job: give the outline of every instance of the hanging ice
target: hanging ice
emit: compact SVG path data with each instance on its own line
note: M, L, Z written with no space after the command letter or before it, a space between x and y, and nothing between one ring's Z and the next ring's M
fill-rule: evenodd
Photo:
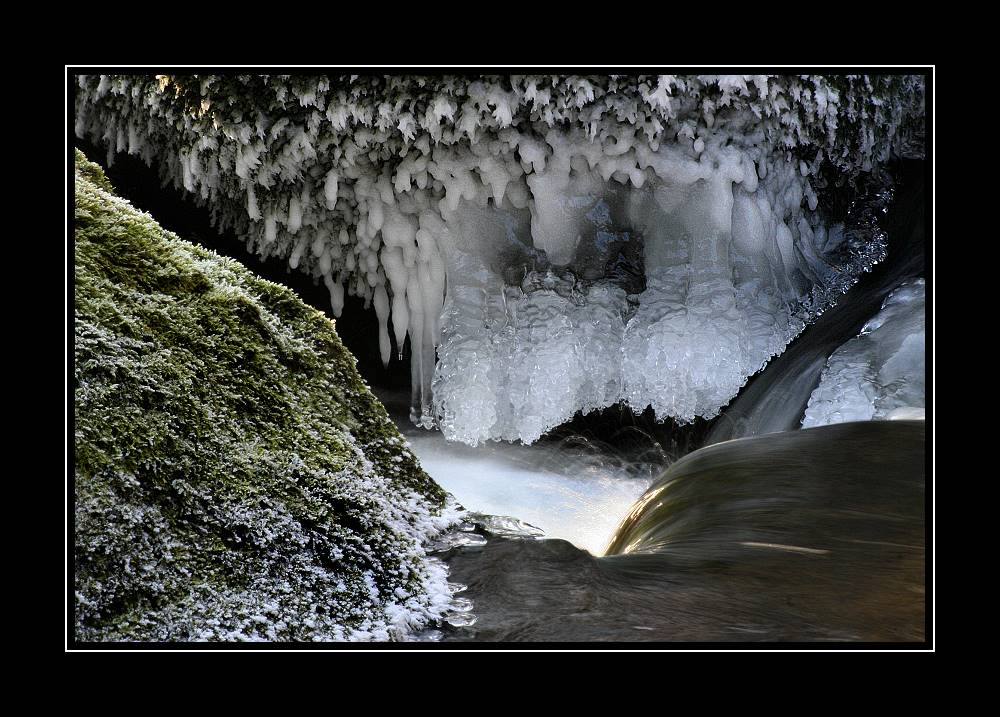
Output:
M638 412L651 405L659 418L671 416L683 421L715 415L753 373L800 331L809 312L821 306L815 298L831 288L843 289L860 267L832 268L843 261L838 230L831 237L817 216L800 206L802 198L811 191L797 164L760 158L755 162L750 152L727 146L719 136L709 136L699 156L672 145L653 151L623 147L626 141L617 137L609 154L601 144L559 134L546 137L551 152L542 171L537 171L526 210L505 201L498 209L487 202L459 204L454 212L445 211L441 244L449 267L449 284L433 390L435 413L447 437L470 443L491 439L532 441L575 414L625 401ZM637 176L614 177L630 165Z
M886 299L880 312L867 323L859 336L847 342L831 355L821 376L820 383L811 396L802 424L803 428L842 422L878 419L924 419L925 393L925 280L919 279L900 286Z
M847 178L875 167L919 137L923 90L921 77L696 76L456 78L452 77L80 76L76 132L158 163L165 177L209 205L219 226L232 227L262 256L277 255L326 284L337 317L347 295L363 296L377 313L382 361L402 356L409 341L415 422L469 443L492 439L532 441L573 414L622 402L684 421L716 414L748 378L865 268L865 262L816 211L825 167Z

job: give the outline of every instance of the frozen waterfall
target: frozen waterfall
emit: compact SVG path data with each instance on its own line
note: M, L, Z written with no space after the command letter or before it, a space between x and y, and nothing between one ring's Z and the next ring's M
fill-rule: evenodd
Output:
M641 182L614 176L621 155L604 155L599 144L550 137L551 155L543 170L534 172L527 206L519 207L507 198L498 208L483 197L458 203L454 211L445 211L436 235L447 267L447 295L440 324L441 338L431 392L431 413L423 406L422 420L436 420L447 437L472 444L489 439L532 441L575 414L626 402L638 413L651 405L658 418L673 417L681 422L716 415L748 379L802 329L812 312L823 309L823 296L846 289L862 267L844 258L841 227L828 228L802 201L812 190L796 163L759 159L716 138L699 153L672 145L635 153Z
M234 228L260 256L278 255L327 286L334 315L340 316L346 295L363 296L378 316L382 361L401 358L408 340L413 390L411 418L417 425L440 428L446 438L475 445L484 440L534 441L575 414L622 403L682 422L716 415L746 381L868 268L877 254L851 244L840 225L829 225L817 207L829 166L843 177L874 168L905 142L923 103L921 78L722 76L449 78L232 77L79 76L76 133L107 144L109 156L125 151L159 163L163 176L211 207L217 225Z

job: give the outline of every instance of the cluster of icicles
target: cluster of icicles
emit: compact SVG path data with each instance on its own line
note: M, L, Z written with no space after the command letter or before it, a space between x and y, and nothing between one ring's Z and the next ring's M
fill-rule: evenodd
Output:
M533 441L574 414L625 402L638 412L651 405L657 416L687 421L716 415L750 376L803 328L803 306L816 291L847 287L860 267L840 265L842 233L820 222L807 164L727 146L722 135L652 149L623 135L601 142L552 130L542 142L518 135L506 155L440 148L397 166L395 175L356 176L351 183L357 230L340 229L333 240L322 227L304 229L301 208L310 204L308 191L290 200L287 214L266 209L259 243L274 243L277 225L296 238L288 263L295 269L307 251L317 260L336 316L344 306L344 282L354 281L352 293L369 297L378 318L382 361L387 364L409 338L413 392L411 420L426 427L439 426L448 438L474 444L486 439ZM635 296L599 276L604 267L586 264L604 238L625 229L642 245L646 288ZM547 260L549 276L567 267L599 278L577 284L572 295L540 280L533 286L509 286L510 261L532 253ZM329 207L337 203L340 184L332 173L325 177L323 199ZM260 214L248 196L248 215Z
M274 243L278 224L296 240L288 262L295 269L307 251L317 260L336 316L343 310L345 281L351 293L368 298L378 316L381 359L387 364L409 338L413 392L411 419L426 427L439 426L449 438L474 444L485 439L533 441L575 414L625 401L638 412L652 405L657 415L686 421L715 415L745 381L803 328L799 308L816 288L848 284L854 273L840 271L823 257L836 253L842 234L830 233L814 213L816 202L806 163L765 157L727 146L721 136L653 149L622 136L601 142L552 130L543 142L518 136L506 157L442 147L396 167L396 174L351 178L356 231L341 228L333 240L322 227L303 229L301 208L310 204L308 190L290 200L287 214L265 210L261 244ZM611 283L594 280L570 298L544 285L512 291L504 275L510 256L521 257L533 249L553 267L600 272L602 267L580 266L603 233L626 228L643 244L647 288L631 298ZM323 198L329 207L337 203L340 184L333 173L326 175ZM249 196L248 215L260 214Z
M840 228L823 225L811 181L824 159L821 149L810 163L768 148L761 131L750 135L699 126L667 142L651 141L633 125L603 120L599 131L549 129L542 124L503 128L475 143L436 144L421 134L392 165L368 161L373 135L360 132L338 146L333 169L314 161L325 148L315 145L308 126L293 131L283 119L270 126L270 137L286 137L281 151L264 156L265 143L237 137L233 148L208 135L194 152L163 145L161 161L177 168L182 186L209 202L219 223L235 226L260 255L283 254L292 268L309 272L327 285L334 315L342 313L345 293L365 297L378 315L381 358L387 364L409 338L414 392L412 417L419 425L440 427L448 438L474 444L487 439L533 441L577 412L625 402L637 412L651 406L658 417L686 421L716 415L753 373L800 331L809 313L824 308L815 298L835 296L865 267L847 260ZM589 265L607 236L624 231L643 245L645 290L633 295L600 275L608 267ZM80 112L76 133L97 137L115 149L145 156L151 152L134 119L113 123L103 114ZM591 277L567 294L540 280L530 287L512 287L506 274L512 258L532 254L543 257L549 272L568 268ZM242 189L244 213L231 213L215 197L235 184ZM257 195L280 180L297 181L295 193Z

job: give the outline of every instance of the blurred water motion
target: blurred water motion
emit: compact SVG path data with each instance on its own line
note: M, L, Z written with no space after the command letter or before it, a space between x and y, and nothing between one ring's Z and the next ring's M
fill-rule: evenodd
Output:
M422 430L399 418L397 422L425 470L467 509L496 516L511 516L540 529L546 537L563 539L595 555L600 555L621 519L667 462L656 441L635 429L620 431L613 444L577 435L529 446L490 442L474 447L446 441L440 432ZM399 409L401 399L383 395L382 400Z
M453 550L444 555L453 579L466 585L478 619L474 626L444 633L447 640L589 641L593 640L716 641L772 640L789 641L921 641L924 636L924 423L916 420L842 424L726 442L696 452L672 465L626 517L609 546L608 557L596 558L563 540L528 540L493 537L474 551Z

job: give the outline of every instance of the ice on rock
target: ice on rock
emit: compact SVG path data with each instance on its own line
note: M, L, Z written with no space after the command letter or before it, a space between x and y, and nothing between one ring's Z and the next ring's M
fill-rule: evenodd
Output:
M713 416L759 368L805 326L795 310L815 283L805 277L835 274L816 251L797 252L793 244L812 232L810 223L786 225L785 217L799 218L801 193L770 185L797 180L798 166L774 170L769 181L758 182L755 163L741 152L713 143L701 161L672 146L635 154L618 135L608 156L582 141L556 141L539 181L534 184L527 215L510 204L499 207L463 205L446 215L449 278L441 344L433 388L436 418L447 437L470 443L491 439L533 441L575 414L625 401L637 412L651 405L658 417L690 421L697 416ZM644 288L630 297L610 267L601 247L627 236L642 247ZM623 155L654 171L654 178L640 187L612 179ZM566 244L551 240L553 235L572 240Z
M901 407L890 411L883 417L887 420L925 420L925 409L916 407Z
M795 302L799 293L774 281L774 267L783 231L791 235L781 218L787 211L798 211L798 207L772 203L762 191L756 202L738 185L757 181L753 163L733 152L719 148L718 160L696 162L667 148L648 160L657 166L657 173L679 181L664 181L644 199L633 194L633 222L646 236L647 288L639 300L639 308L626 329L623 368L626 401L636 409L651 405L659 418L671 416L683 422L699 416L712 417L734 396L744 382L797 333L803 324L790 316L787 301Z
M818 386L811 395L801 427L806 428L834 423L880 419L892 420L923 419L925 400L925 280L919 279L900 286L885 301L880 312L867 323L860 334L836 350L827 361Z
M433 392L444 435L473 444L486 439L520 440L530 444L549 429L571 419L576 411L610 406L620 398L620 352L622 328L621 308L625 303L624 291L612 287L594 286L581 304L577 304L546 288L528 295L517 289L502 289L503 301L487 306L493 317L488 328L461 335L460 298L450 304L453 314L449 315Z
M82 76L78 77L76 133L107 144L110 158L125 149L159 165L164 177L210 207L220 229L233 228L262 258L275 255L328 286L333 314L339 317L347 295L363 297L378 315L381 359L402 358L408 341L413 391L411 418L420 426L439 426L448 438L473 444L485 440L533 440L577 413L622 402L683 421L715 415L746 381L867 266L838 226L827 226L817 210L821 168L828 165L849 178L918 143L924 109L921 77L719 76L328 77L268 76Z

